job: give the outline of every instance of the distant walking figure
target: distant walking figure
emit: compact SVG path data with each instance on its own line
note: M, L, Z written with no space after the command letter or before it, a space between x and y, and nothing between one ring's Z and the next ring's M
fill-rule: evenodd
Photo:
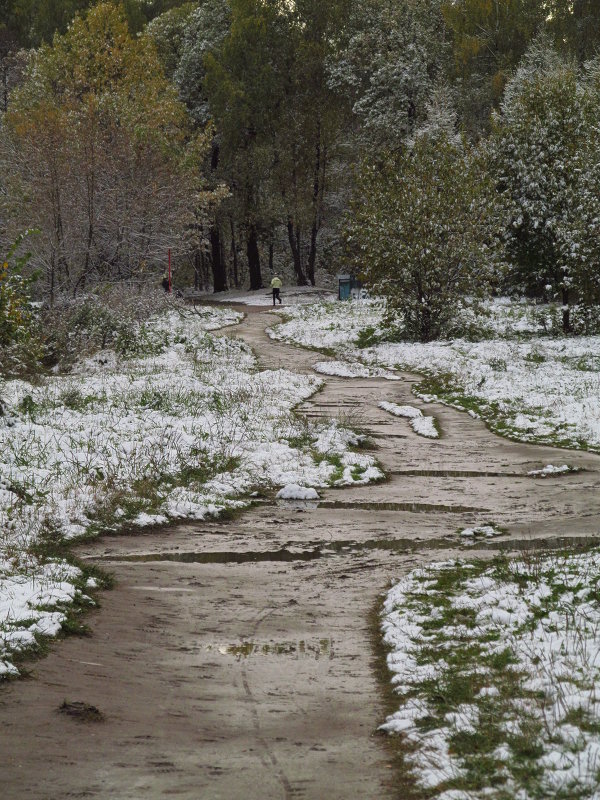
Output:
M283 304L280 295L280 290L282 287L282 281L276 274L271 282L271 286L273 294L273 306L275 306L277 299L279 302L279 304Z

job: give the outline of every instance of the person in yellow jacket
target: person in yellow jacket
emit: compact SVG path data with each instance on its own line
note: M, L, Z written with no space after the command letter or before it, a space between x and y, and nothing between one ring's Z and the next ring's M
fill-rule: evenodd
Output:
M280 290L282 287L282 281L276 274L271 281L271 286L273 294L273 306L275 306L277 299L279 302L279 304L283 304L280 295Z

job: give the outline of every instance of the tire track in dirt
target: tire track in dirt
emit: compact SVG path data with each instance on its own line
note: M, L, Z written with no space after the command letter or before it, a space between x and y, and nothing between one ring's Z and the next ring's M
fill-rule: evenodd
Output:
M252 719L256 734L257 739L264 751L263 764L268 767L265 758L269 761L271 766L281 782L286 800L292 797L294 793L291 785L285 773L279 764L276 756L265 737L263 736L257 706L258 703L250 687L246 665L244 664L241 669L242 681L247 697L251 704ZM257 618L251 628L252 639L255 638L261 623L266 617L271 615L276 610L273 606L264 610Z

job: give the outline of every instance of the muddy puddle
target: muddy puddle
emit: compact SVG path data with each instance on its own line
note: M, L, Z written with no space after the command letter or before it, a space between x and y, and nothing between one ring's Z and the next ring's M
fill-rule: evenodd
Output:
M402 554L426 551L460 550L465 551L473 550L506 552L517 551L536 551L569 549L587 549L600 545L600 533L596 536L570 536L546 538L511 538L507 533L491 540L464 540L455 535L432 539L372 539L361 542L344 540L315 543L311 549L302 549L292 546L269 551L164 552L100 556L93 559L105 563L137 563L168 562L208 564L240 564L270 562L307 562L335 556L352 556L371 551L386 552L392 554Z
M461 470L444 470L422 469L408 469L404 470L392 470L389 474L395 476L418 477L460 478L521 478L530 477L526 474L515 472L491 471Z
M484 478L501 478L537 480L550 478L557 479L589 472L585 468L573 467L563 472L543 473L544 466L534 465L526 472L509 471L471 470L417 469L409 469L391 470L387 473L391 476L449 478L469 478L473 479Z
M319 507L325 509L348 510L385 511L405 511L413 513L489 513L489 509L459 505L452 505L410 502L355 502L333 501L323 501L319 503Z
M273 561L277 562L310 561L321 557L322 553L318 550L303 550L283 548L272 551L244 551L174 552L164 552L101 556L93 558L105 562L138 562L142 563L159 562L193 563L208 564L241 564Z
M209 651L215 651L222 655L234 656L238 661L257 656L285 656L297 658L311 658L317 660L324 658L331 660L335 657L334 642L332 638L322 638L314 642L305 640L273 642L264 642L246 641L232 645L210 644L205 647Z

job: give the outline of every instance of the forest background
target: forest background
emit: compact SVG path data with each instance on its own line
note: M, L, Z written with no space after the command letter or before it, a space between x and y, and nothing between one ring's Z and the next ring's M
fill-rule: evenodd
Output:
M591 332L598 327L600 244L600 60L600 3L596 0L271 0L207 0L181 3L174 0L130 0L92 4L83 0L0 0L0 252L8 253L0 277L0 338L5 344L26 327L29 312L23 297L33 291L49 307L105 284L160 281L171 248L177 284L218 291L243 286L258 290L278 270L299 285L314 284L317 274L351 270L366 277L402 319L402 336L426 341L449 333L456 306L496 290L560 303L563 332Z

